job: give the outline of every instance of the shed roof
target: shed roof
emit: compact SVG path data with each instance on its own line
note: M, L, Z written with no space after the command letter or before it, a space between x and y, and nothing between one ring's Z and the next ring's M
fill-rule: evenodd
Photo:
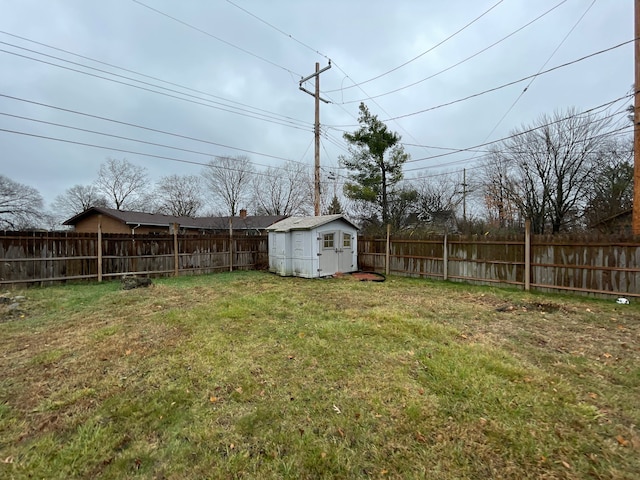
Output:
M286 232L294 230L310 230L338 220L342 221L354 228L357 229L359 228L341 214L336 214L332 215L325 215L309 217L288 217L268 227L267 230L277 232Z
M255 229L263 229L286 217L281 215L271 216L250 216L242 217L238 216L230 217L186 217L130 211L124 211L102 207L92 207L65 221L63 225L75 225L82 220L92 215L101 214L111 217L128 225L161 226L167 226L174 223L178 223L181 228L200 229L228 229L230 218L234 229L248 230Z

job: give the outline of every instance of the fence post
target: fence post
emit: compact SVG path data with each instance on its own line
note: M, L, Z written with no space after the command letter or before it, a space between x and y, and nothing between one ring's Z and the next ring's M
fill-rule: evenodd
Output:
M443 250L443 280L446 281L448 280L448 235L446 231L445 231L444 235Z
M531 225L530 220L527 219L525 222L525 254L524 287L525 291L530 291L531 269Z
M177 223L173 223L174 246L174 274L176 277L179 276L179 261L178 240L178 234L179 224Z
M390 272L390 237L391 225L387 223L387 228L386 247L386 251L385 270L385 274L388 276Z
M97 274L98 282L102 282L103 278L103 269L102 246L102 216L100 213L98 216L97 241Z
M229 217L229 271L232 272L233 270L233 232L232 221L232 217Z

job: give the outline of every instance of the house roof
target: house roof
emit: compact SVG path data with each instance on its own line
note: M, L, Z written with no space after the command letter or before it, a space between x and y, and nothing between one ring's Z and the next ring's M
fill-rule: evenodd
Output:
M337 220L343 221L357 230L359 228L341 214L335 214L333 215L326 215L310 217L289 217L271 225L266 229L269 231L282 232L286 232L294 230L310 230L314 228L319 227Z
M194 229L228 229L231 219L233 229L243 230L258 229L263 229L286 217L282 215L277 216L215 217L186 217L130 211L124 211L101 207L92 207L62 223L66 225L75 225L82 220L93 215L102 214L118 220L127 225L134 226L160 226L164 227L177 222L181 228Z

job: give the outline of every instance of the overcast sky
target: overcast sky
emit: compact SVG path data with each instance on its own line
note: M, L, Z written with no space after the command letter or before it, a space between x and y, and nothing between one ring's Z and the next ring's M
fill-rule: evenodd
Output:
M321 74L321 95L332 103L321 105L322 142L321 163L324 173L333 172L341 179L338 157L346 152L342 132L356 129L359 101L401 136L413 160L405 165L406 178L466 169L471 176L483 158L481 153L466 152L430 159L451 149L464 149L506 136L515 128L533 123L542 115L573 107L584 111L628 95L633 82L633 45L629 43L601 54L592 55L633 39L633 0L323 0L180 0L0 0L0 174L38 189L48 203L72 185L92 183L106 157L124 158L147 169L153 181L169 174L200 174L203 164L215 156L249 155L258 169L282 165L287 159L313 167L314 100L298 88L300 79L332 61L332 68ZM588 58L509 86L504 85L584 57ZM631 99L611 103L609 113L622 112ZM82 129L164 145L159 146L77 130ZM624 114L617 114L618 126L624 126ZM73 129L33 121L67 125ZM311 80L305 88L315 89Z

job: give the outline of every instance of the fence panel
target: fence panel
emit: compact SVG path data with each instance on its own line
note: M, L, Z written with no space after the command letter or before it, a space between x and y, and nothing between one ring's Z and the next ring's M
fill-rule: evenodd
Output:
M599 295L611 295L640 296L640 244L635 239L625 240L596 237L586 240L584 236L562 237L532 236L530 260L531 268L530 287L544 291L567 291ZM445 238L442 234L418 239L390 237L389 273L400 275L433 278L445 278L456 281L464 281L474 283L525 286L526 238L520 237L448 236L446 240L447 249L445 254ZM361 237L359 241L359 265L361 269L384 272L386 265L386 239Z
M89 280L98 278L98 234L81 234L73 232L0 232L0 285L64 282L70 280ZM226 235L178 235L178 266L180 274L199 274L242 269L255 269L268 265L267 237L230 237ZM104 278L114 278L128 273L149 276L163 276L175 274L174 235L148 235L102 234L102 273Z
M533 236L531 240L530 287L545 291L567 291L594 294L640 296L640 244L636 239ZM390 238L389 265L391 274L444 279L484 284L525 285L525 239L516 237L447 236L445 249L445 237L441 235L422 238ZM0 285L62 282L70 280L89 280L98 278L98 254L97 235L68 232L0 232ZM222 235L178 235L178 274L200 274L242 269L266 269L268 265L268 236L245 237ZM102 273L105 278L114 278L126 273L155 276L173 275L175 271L174 237L170 235L124 235L104 234L102 238ZM362 237L358 239L358 260L361 270L385 272L387 259L386 239Z

